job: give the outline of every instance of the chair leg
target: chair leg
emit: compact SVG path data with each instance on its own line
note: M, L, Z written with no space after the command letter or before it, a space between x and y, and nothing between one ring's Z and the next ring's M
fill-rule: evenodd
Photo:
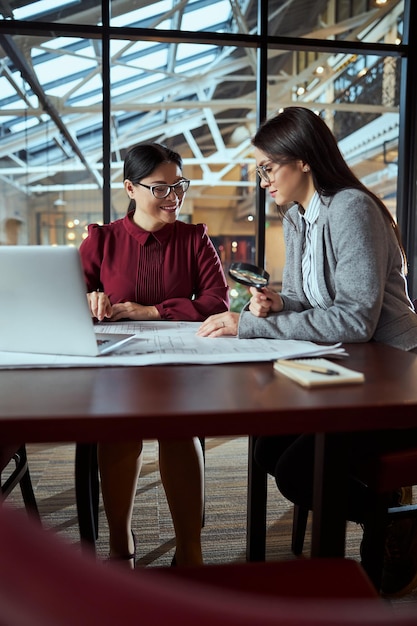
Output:
M309 510L305 508L294 504L293 517L292 542L291 545L292 552L297 556L301 554L303 550L305 535L308 518Z
M40 521L40 516L38 508L33 489L27 458L26 449L25 444L19 449L18 453L22 462L26 468L24 472L20 481L20 487L23 499L26 509L36 520Z
M26 510L36 519L40 522L40 517L30 475L25 444L22 444L13 456L13 459L15 463L15 469L5 482L1 486L1 492L3 497L6 498L17 485L19 484Z
M265 561L266 553L267 508L267 498L268 492L267 477L267 473L255 460L254 452L257 438L256 436L248 436L248 473L247 496L247 516L246 539L246 558L247 562Z
M204 462L204 475L205 473L205 438L201 436L200 441L202 449L203 456ZM204 528L205 524L205 501L204 504L203 509L202 524L202 528ZM205 482L205 477L204 479L204 484Z
M40 516L38 508L33 489L33 487L29 471L29 468L22 478L20 482L20 486L23 499L25 507L32 517L40 521Z
M75 467L75 484L77 511L80 535L82 542L84 542L91 548L95 549L95 544L98 534L99 483L97 455L97 444L81 444L76 444Z
M381 587L384 558L385 543L387 527L389 519L389 505L391 498L391 494L380 494L375 497L375 504L371 509L368 514L364 524L364 529L363 538L361 546L361 564L377 591L379 592Z
M27 470L27 463L26 450L23 444L15 453L12 458L15 464L15 468L8 478L4 482L1 486L1 491L3 498L6 498L17 485L21 480Z

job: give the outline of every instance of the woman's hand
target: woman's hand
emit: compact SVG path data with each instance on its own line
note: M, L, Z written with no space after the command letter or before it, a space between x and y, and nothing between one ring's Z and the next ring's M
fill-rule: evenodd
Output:
M112 315L112 306L108 297L104 292L94 291L87 294L87 299L89 307L92 317L96 317L98 321L102 321L105 318L110 318Z
M155 320L159 320L160 316L158 310L153 306L145 306L132 302L119 303L112 306L108 297L105 293L97 291L87 293L87 298L91 315L101 322L104 318L114 322L123 319L129 319L137 321Z
M111 321L118 321L122 319L128 319L137 321L160 320L160 315L155 306L146 306L133 302L125 302L114 304L112 308Z
M197 331L196 335L202 337L216 337L232 335L237 335L238 329L239 313L229 312L223 312L225 313L216 314L209 317L205 320Z
M261 291L251 286L250 291L252 295L249 305L250 312L257 317L266 317L271 312L280 312L283 308L283 303L280 295L276 292L264 286Z

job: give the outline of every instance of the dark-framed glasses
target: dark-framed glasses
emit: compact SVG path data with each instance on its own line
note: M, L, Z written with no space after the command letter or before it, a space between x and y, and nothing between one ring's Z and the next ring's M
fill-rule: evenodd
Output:
M178 197L182 197L188 189L190 185L190 180L186 179L183 179L173 185L164 184L148 185L141 183L137 184L149 189L154 197L158 199L162 199L168 197L173 190Z

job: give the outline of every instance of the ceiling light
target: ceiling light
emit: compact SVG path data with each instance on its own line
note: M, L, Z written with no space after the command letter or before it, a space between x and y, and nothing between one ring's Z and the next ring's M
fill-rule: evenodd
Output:
M63 197L62 193L60 193L58 198L53 203L55 207L64 206L68 205L67 204L67 203L63 198Z

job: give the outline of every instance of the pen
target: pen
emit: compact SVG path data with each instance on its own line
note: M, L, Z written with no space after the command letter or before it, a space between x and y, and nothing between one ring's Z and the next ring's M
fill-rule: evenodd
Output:
M318 366L296 362L284 359L278 359L276 362L281 365L287 366L292 368L305 370L314 373L322 374L331 376L335 375L339 375L338 371L319 366Z

